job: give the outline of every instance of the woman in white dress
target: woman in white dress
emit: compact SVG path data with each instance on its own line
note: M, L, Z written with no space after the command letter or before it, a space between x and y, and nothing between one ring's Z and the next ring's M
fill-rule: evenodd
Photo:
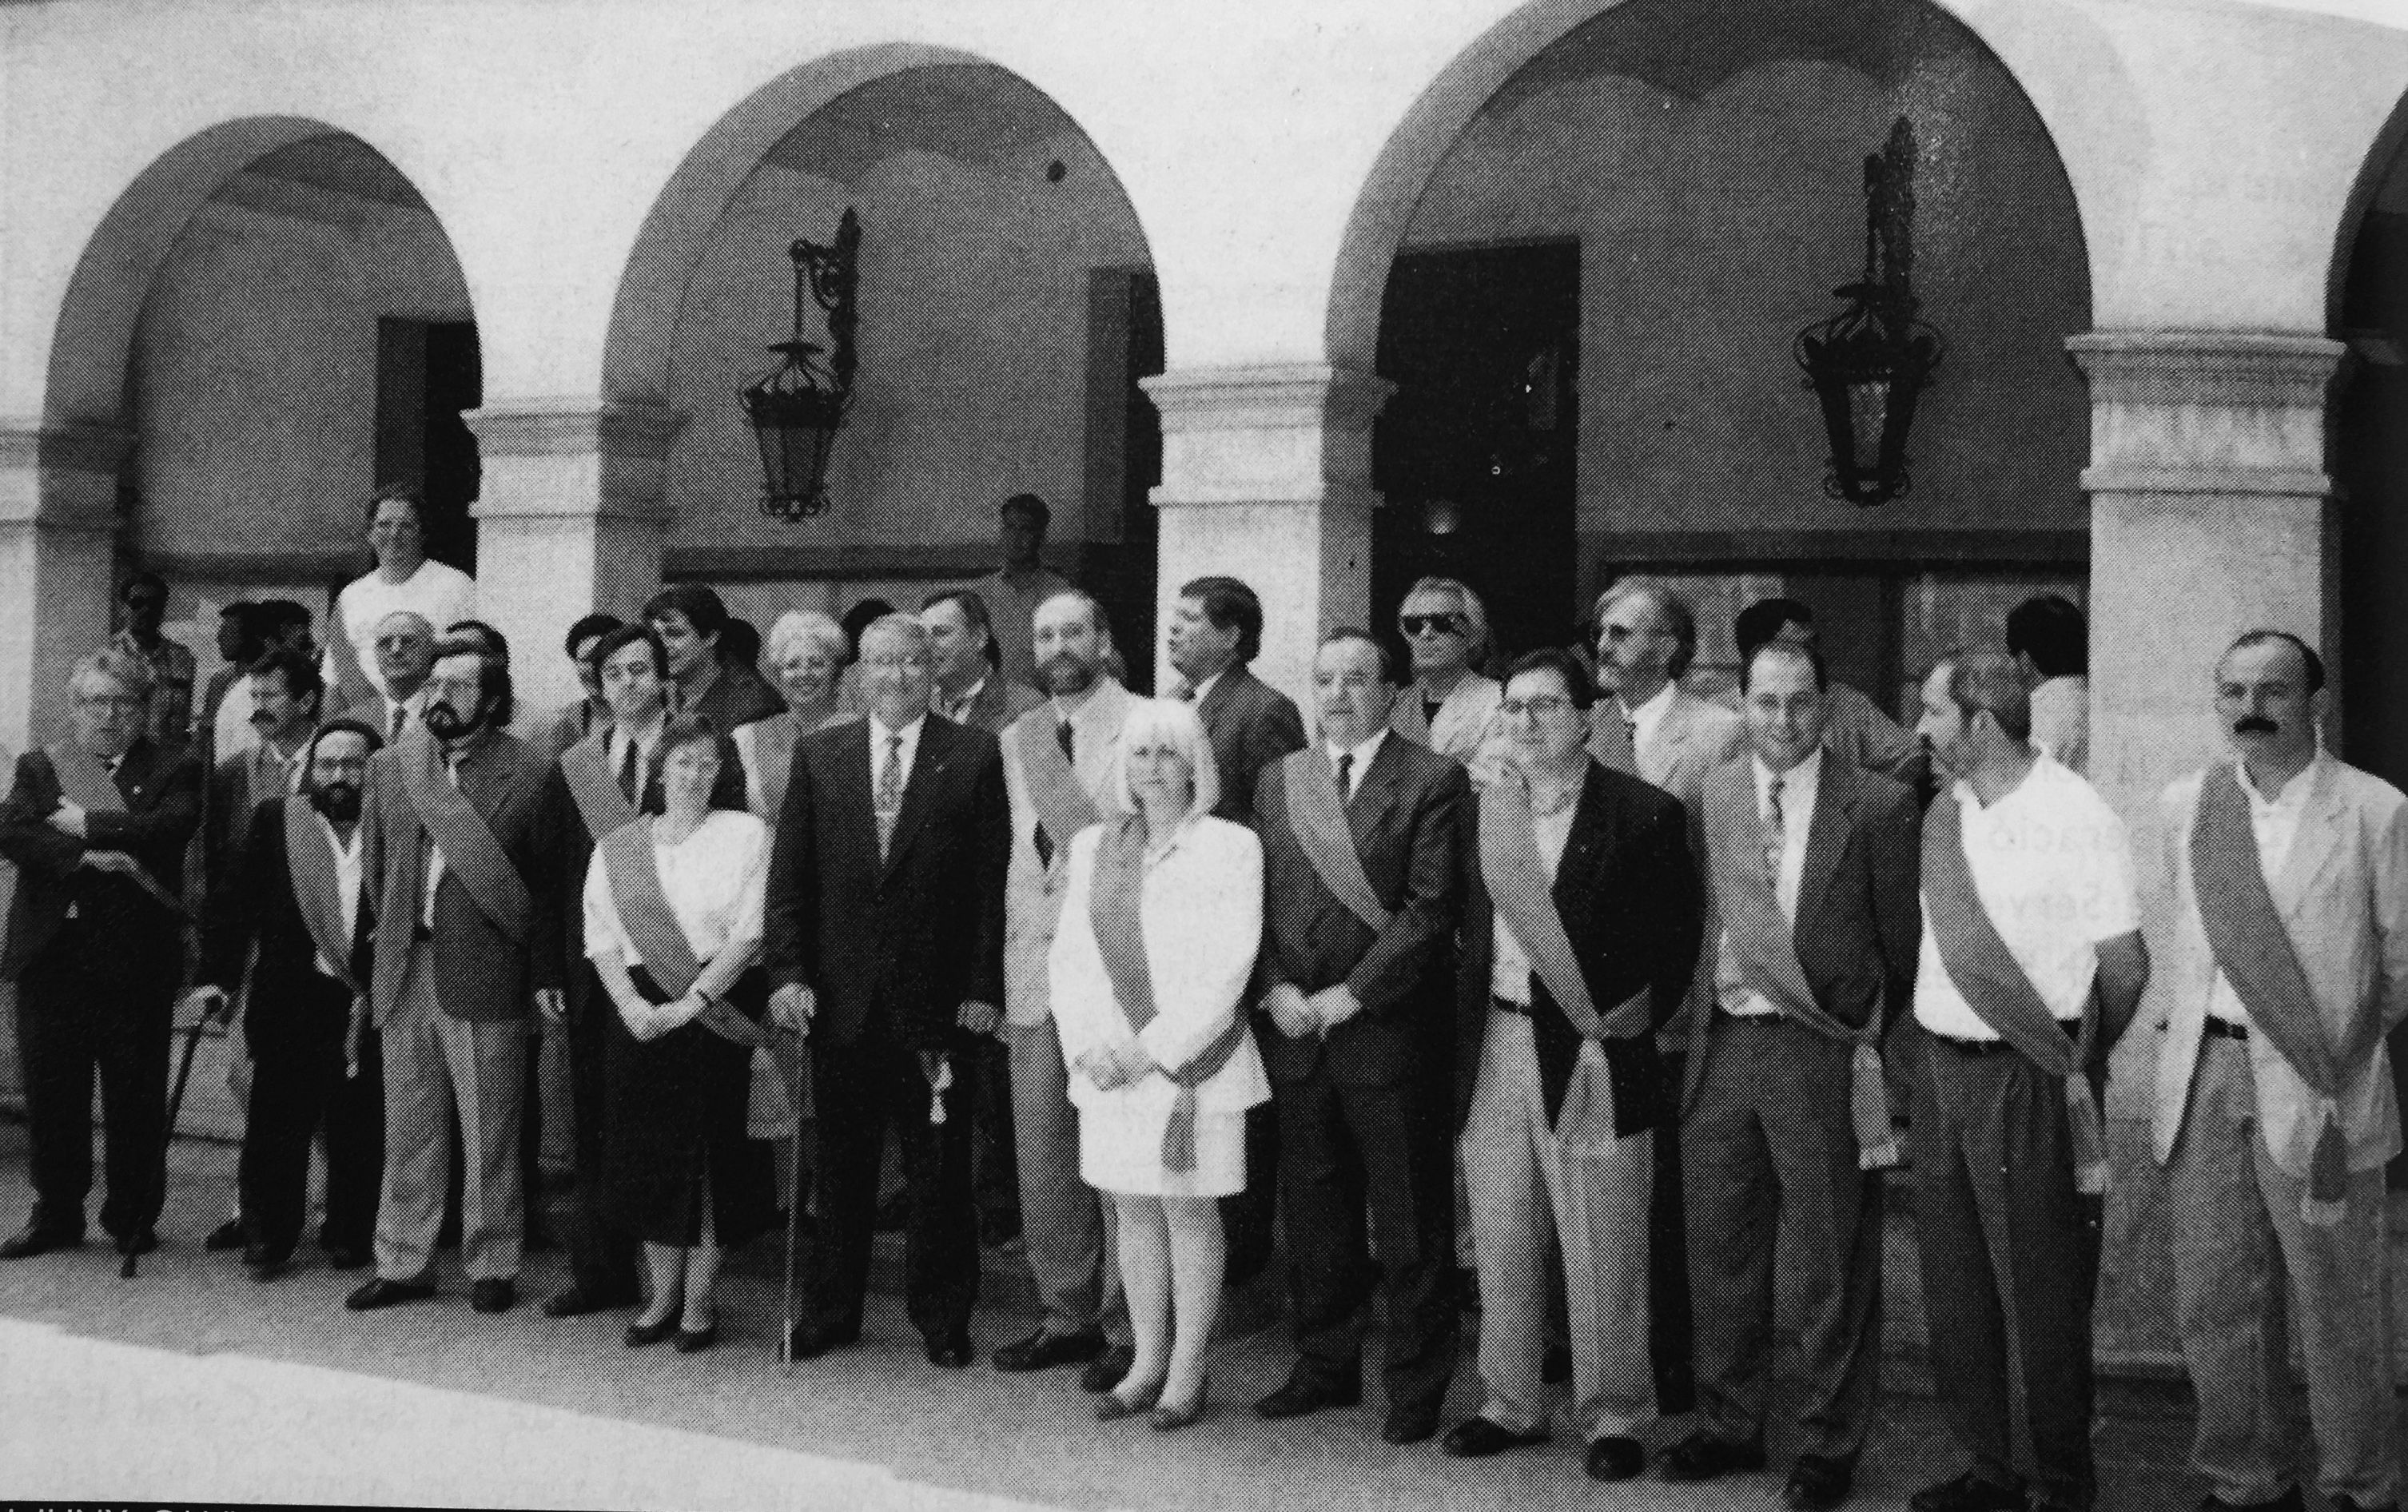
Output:
M795 747L799 738L851 717L841 709L838 697L839 675L849 654L849 643L836 620L818 611L790 610L774 621L766 644L767 660L787 705L786 712L735 728L731 736L744 773L747 806L774 829L782 803Z
M1191 704L1136 700L1128 711L1113 792L1120 811L1072 839L1066 898L1050 957L1052 1007L1080 1118L1082 1177L1108 1197L1134 1333L1134 1360L1118 1388L1097 1404L1107 1420L1153 1408L1153 1426L1168 1431L1196 1420L1207 1404L1205 1355L1220 1303L1226 1255L1218 1200L1245 1187L1244 1111L1269 1099L1269 1086L1245 1019L1244 999L1261 934L1262 866L1259 844L1250 829L1211 817L1219 791L1211 748Z
M775 1204L769 1148L747 1136L747 1104L767 987L755 965L761 946L770 834L758 817L709 806L721 763L719 737L708 719L688 714L668 720L654 754L665 810L615 830L597 845L583 884L586 951L624 1030L606 1041L603 1205L614 1227L642 1238L651 1283L651 1304L625 1334L631 1348L674 1336L683 1353L706 1348L717 1336L713 1291L723 1252L768 1228Z

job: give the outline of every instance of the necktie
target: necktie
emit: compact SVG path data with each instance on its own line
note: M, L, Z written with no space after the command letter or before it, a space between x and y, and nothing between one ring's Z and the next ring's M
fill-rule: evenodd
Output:
M1056 847L1040 820L1035 827L1032 841L1041 867L1049 868ZM1067 720L1057 721L1057 742L1067 762L1074 762L1074 742L1072 725Z
M626 802L632 806L637 803L638 792L638 753L636 741L631 737L624 742L618 777L619 786Z
M1057 726L1057 740L1065 759L1075 763L1074 737L1073 727L1069 721L1066 720L1059 722Z
M902 799L904 783L901 764L902 735L890 734L874 791L874 806L882 860L885 857L890 847Z
M400 739L407 714L406 705L394 704L390 712L388 737L388 744L395 743Z
M1352 802L1351 777L1353 763L1352 751L1339 754L1335 765L1335 777L1342 802Z
M1767 795L1765 863L1768 877L1779 897L1782 856L1785 848L1785 828L1782 799L1784 777L1775 773L1770 779Z

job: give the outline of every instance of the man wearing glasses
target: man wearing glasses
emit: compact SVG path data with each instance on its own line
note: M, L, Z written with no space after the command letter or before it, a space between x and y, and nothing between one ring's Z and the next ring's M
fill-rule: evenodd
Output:
M73 669L70 737L18 759L11 793L0 806L0 853L20 869L0 977L16 982L35 1205L24 1229L0 1248L0 1258L16 1259L81 1244L91 1179L91 1083L96 1068L105 1113L107 1196L99 1220L129 1259L157 1247L154 1228L164 1195L168 1053L172 1002L183 961L179 909L186 847L200 820L202 778L197 760L183 749L161 747L146 735L153 673L148 660L111 646L86 657Z
M1475 783L1488 776L1480 759L1483 743L1493 735L1500 684L1476 670L1493 650L1484 605L1472 589L1455 579L1432 577L1419 579L1407 593L1399 611L1398 628L1410 650L1414 679L1396 701L1391 727L1407 738L1472 767Z

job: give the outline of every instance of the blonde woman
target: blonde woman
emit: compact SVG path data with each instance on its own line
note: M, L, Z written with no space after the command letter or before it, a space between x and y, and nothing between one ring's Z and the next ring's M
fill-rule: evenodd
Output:
M851 716L842 711L838 696L840 673L850 654L849 641L834 619L814 610L790 610L774 621L765 647L770 668L788 707L782 713L735 728L731 737L743 771L747 807L774 828L782 802L796 740Z

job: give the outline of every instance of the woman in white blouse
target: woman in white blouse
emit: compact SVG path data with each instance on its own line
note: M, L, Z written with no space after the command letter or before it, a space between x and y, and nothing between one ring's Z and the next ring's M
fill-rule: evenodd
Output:
M666 723L653 757L665 812L631 822L598 844L582 888L586 950L624 1029L607 1040L603 1205L613 1226L642 1238L651 1283L651 1304L625 1334L631 1348L673 1336L683 1353L706 1348L717 1336L713 1291L723 1250L756 1235L771 1223L774 1199L770 1147L746 1137L752 1048L738 1041L766 1007L765 982L754 967L762 940L770 831L756 816L709 806L721 762L718 734L706 718L684 714Z
M849 654L849 643L836 620L818 611L792 610L781 615L772 626L765 647L770 668L787 703L786 712L734 729L731 737L743 770L748 808L774 828L782 802L795 747L799 738L851 717L839 706L839 676Z
M1262 866L1258 841L1248 828L1210 817L1219 791L1210 745L1190 704L1136 700L1128 711L1114 789L1119 813L1081 832L1071 843L1068 891L1050 958L1052 1008L1080 1118L1082 1177L1108 1196L1134 1334L1134 1361L1119 1387L1097 1405L1108 1420L1153 1408L1153 1426L1168 1430L1194 1421L1206 1406L1205 1354L1219 1305L1226 1253L1217 1198L1244 1189L1244 1110L1268 1100L1270 1091L1242 1009L1261 930Z

